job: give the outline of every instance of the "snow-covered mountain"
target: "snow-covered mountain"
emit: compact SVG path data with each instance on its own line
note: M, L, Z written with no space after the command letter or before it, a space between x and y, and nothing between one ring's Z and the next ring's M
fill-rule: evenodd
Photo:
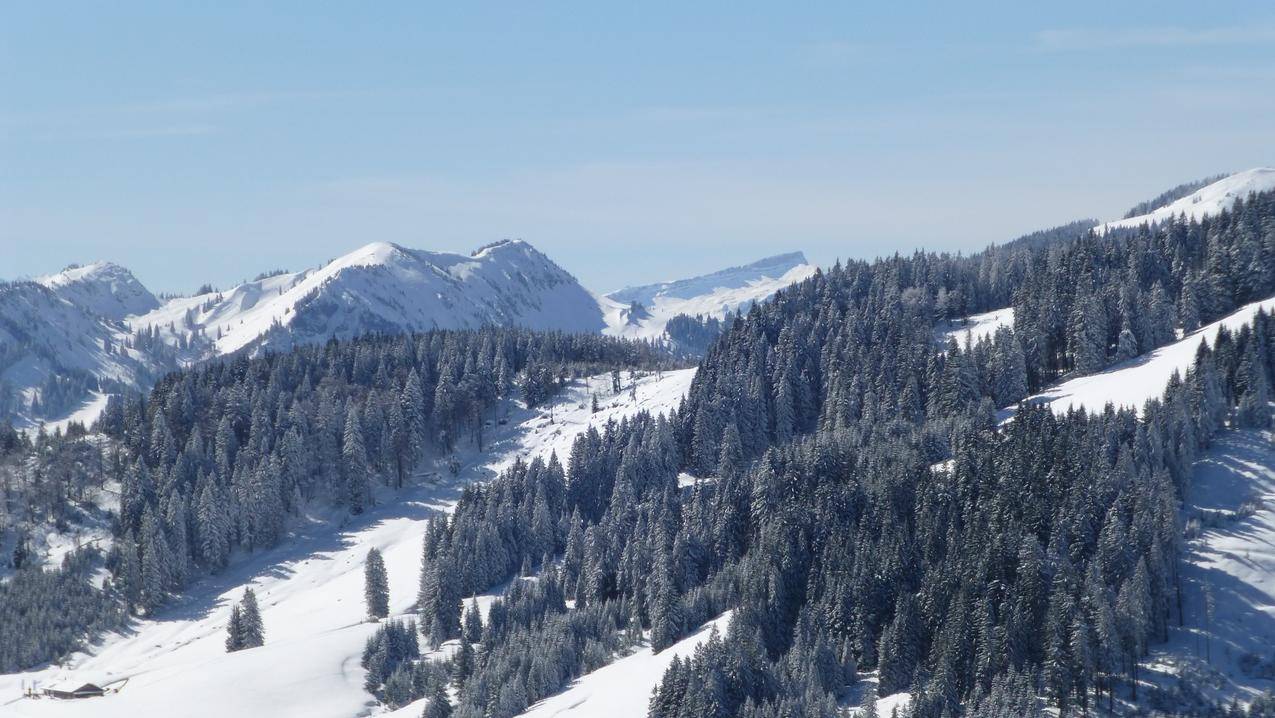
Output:
M110 262L99 261L86 265L73 265L58 273L39 278L36 281L70 303L91 313L118 321L128 316L146 313L160 307L160 302L129 270Z
M371 243L314 269L262 276L229 289L160 301L124 267L104 261L70 268L34 281L10 284L0 302L0 378L15 399L6 404L0 394L0 412L31 425L37 418L51 422L82 414L85 407L101 405L102 394L84 388L94 377L108 387L146 387L163 370L237 352L276 349L375 332L390 333L498 325L658 339L669 318L681 314L718 317L762 299L816 271L800 253L781 255L704 276L627 289L600 297L583 288L575 277L524 241L506 240L484 246L469 255L411 249L385 242ZM61 412L27 410L50 375L78 375L77 400L63 403Z
M816 270L800 251L769 257L750 264L730 268L702 276L622 289L607 294L599 299L606 315L607 333L634 338L657 338L661 336L669 319L680 314L721 318L734 311L766 299L782 288L811 276Z
M29 426L42 419L55 419L73 416L87 405L99 405L102 392L128 387L144 389L155 376L172 367L160 356L130 347L130 336L123 325L68 301L56 290L35 282L0 283L0 416L8 415L17 419L18 425Z
M202 354L190 357L196 359L262 346L276 348L373 332L398 332L479 327L483 325L513 325L542 330L595 333L605 326L595 299L575 278L525 241L507 240L484 246L470 255L409 249L385 242L371 243L314 270L273 276L242 284L228 291L174 299L155 310L127 319L133 329L157 327L166 340L174 343L193 334Z
M153 352L136 346L122 320L128 315L158 308L159 302L127 269L108 262L95 262L34 280L0 284L0 418L11 418L18 426L31 427L42 421L54 426L73 420L90 422L104 406L106 393L126 388L145 389L156 376L174 367L166 352Z
M1232 174L1214 182L1186 196L1144 214L1108 222L1097 226L1094 230L1100 234L1112 229L1136 227L1145 224L1155 224L1181 216L1194 220L1217 214L1232 207L1238 199L1244 198L1251 194L1275 190L1275 168L1260 167Z

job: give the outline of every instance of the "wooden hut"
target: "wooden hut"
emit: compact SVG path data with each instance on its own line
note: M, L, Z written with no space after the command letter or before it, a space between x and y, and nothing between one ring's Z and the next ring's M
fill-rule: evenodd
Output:
M81 684L66 682L43 688L44 695L54 698L63 699L76 699L96 697L102 697L105 693L105 689L94 683L85 683Z

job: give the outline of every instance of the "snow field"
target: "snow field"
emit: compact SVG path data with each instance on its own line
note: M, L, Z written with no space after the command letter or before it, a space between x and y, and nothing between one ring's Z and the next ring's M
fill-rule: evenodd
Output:
M686 658L692 655L697 647L707 641L713 629L724 635L729 621L730 611L702 626L689 636L657 653L653 653L650 646L643 647L631 654L577 679L564 691L541 701L522 714L522 718L549 718L559 716L578 717L645 718L652 689L657 686L674 657Z
M982 341L990 339L1000 327L1013 327L1014 315L1014 307L1007 307L978 314L971 315L955 322L948 323L939 333L939 342L945 346L951 339L955 339L959 347L964 350Z

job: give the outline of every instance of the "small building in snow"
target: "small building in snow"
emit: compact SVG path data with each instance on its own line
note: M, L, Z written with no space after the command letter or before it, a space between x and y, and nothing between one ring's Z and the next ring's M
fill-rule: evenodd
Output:
M105 689L94 683L80 683L62 682L42 689L45 696L61 699L74 699L100 697L105 694Z

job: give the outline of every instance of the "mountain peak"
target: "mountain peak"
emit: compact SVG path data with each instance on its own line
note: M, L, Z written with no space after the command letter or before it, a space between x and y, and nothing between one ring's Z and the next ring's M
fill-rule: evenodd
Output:
M388 333L510 325L575 332L593 332L603 328L603 319L594 297L564 270L521 240L505 240L480 248L469 255L407 248L388 241L370 242L316 269L246 283L214 297L180 297L144 316L129 318L133 327L182 326L198 331L211 342L207 354L224 354L266 345L279 348L337 337L346 338L370 332ZM177 342L180 337L164 334L164 341Z
M489 243L482 246L472 252L471 256L476 258L489 253L516 251L526 252L529 251L540 254L531 244L521 239L510 239L506 238Z
M397 257L409 255L409 251L397 244L385 241L374 241L362 246L357 249L334 260L328 266L356 266L379 265L392 261Z
M108 261L97 261L84 265L71 265L58 273L38 278L37 282L46 287L63 299L93 314L120 321L127 316L151 311L159 306L159 302L127 268Z

